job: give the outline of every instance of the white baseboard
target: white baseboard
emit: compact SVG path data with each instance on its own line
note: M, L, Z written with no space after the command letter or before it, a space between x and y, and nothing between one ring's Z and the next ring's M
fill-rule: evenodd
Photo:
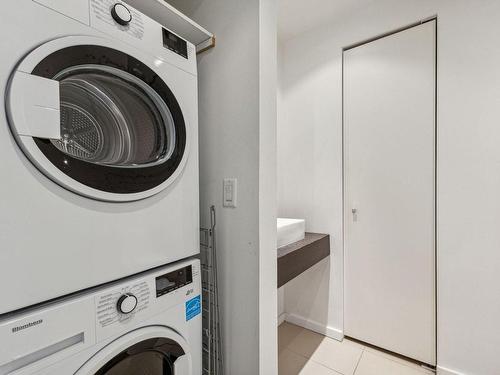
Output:
M318 322L311 320L295 314L291 314L287 313L285 317L286 321L296 325L310 330L324 335L339 341L342 341L344 337L343 331L333 327L327 326Z
M278 326L280 326L286 319L287 314L285 313L283 313L278 316Z
M438 365L436 368L436 371L437 375L465 375L465 374L449 369Z

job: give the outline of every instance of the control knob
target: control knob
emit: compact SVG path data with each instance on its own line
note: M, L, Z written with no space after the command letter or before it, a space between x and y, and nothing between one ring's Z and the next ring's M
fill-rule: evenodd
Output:
M125 314L129 314L134 311L137 305L138 301L136 297L132 294L128 293L121 295L117 302L117 308L120 313Z
M131 21L132 19L132 15L130 11L124 4L120 3L115 3L111 9L111 14L114 20L119 24L123 26L124 26L128 25Z

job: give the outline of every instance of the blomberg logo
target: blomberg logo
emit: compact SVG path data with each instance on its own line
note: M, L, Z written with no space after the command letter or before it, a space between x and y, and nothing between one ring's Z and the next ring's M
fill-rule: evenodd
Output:
M33 327L34 326L39 325L43 323L43 319L38 319L40 320L35 321L19 326L13 327L12 329L12 333L15 333L22 330Z

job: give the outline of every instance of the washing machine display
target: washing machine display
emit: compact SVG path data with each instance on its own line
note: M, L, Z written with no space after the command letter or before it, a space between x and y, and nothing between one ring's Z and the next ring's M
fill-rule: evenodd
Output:
M93 190L119 196L130 194L142 194L143 198L157 191L159 186L167 187L166 182L180 166L186 150L186 127L182 111L174 94L161 77L141 61L121 51L99 45L75 45L52 52L40 60L29 74L17 69L11 81L9 103L10 124L16 138L27 155L50 178L68 187L75 192L100 198L101 194L92 194ZM30 88L30 79L43 92L53 81L57 82L59 102L51 109L59 112L58 123L54 121L30 134L24 130L32 127L25 115L31 111L34 103L19 100L19 96L26 96L26 89ZM49 163L56 167L56 173L44 167ZM91 189L84 189L67 181L73 181ZM33 150L33 141L39 150Z
M156 279L156 296L157 298L172 291L183 287L191 283L193 279L192 269L191 265L182 269L177 270L164 275L158 276Z

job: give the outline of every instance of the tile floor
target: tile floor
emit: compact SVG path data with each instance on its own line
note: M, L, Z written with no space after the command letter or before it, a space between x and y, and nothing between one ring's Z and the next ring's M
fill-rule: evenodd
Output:
M302 328L286 322L280 325L278 334L279 338L279 375L404 375L428 375L435 373L430 370L426 369L417 364L347 339L341 342L335 340Z

